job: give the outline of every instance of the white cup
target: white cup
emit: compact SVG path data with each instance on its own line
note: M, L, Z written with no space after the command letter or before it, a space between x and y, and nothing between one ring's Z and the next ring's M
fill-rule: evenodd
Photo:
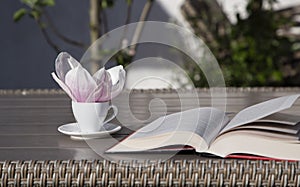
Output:
M110 121L117 115L118 111L117 107L113 105L110 105L109 102L93 103L88 103L76 102L72 101L72 108L74 116L78 124L81 131L82 132L95 132L103 129L102 126ZM107 114L110 109L113 109L114 113L109 117L107 119Z

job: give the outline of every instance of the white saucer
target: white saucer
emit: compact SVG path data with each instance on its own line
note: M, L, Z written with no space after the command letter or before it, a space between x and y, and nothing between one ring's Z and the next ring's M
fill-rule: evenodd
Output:
M58 131L64 134L69 135L73 139L79 140L86 139L91 139L108 137L109 135L118 131L121 129L121 126L111 123L104 124L103 126L105 130L101 131L93 132L82 132L80 131L78 123L70 123L68 124L63 125L59 127L58 126Z

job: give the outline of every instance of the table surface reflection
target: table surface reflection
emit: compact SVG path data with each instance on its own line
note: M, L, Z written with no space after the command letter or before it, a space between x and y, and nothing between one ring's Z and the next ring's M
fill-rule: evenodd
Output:
M64 124L70 123L75 121L71 109L71 100L60 90L0 90L0 160L52 160L85 159L92 160L96 159L107 158L103 153L112 144L125 137L135 129L142 125L147 123L160 116L196 107L213 106L234 114L247 106L276 97L291 94L300 93L300 88L227 88L226 92L217 92L207 89L199 89L191 91L185 90L142 90L126 91L112 101L119 109L118 117L112 122L124 125L123 129L108 139L104 140L81 141L73 140L69 137L57 131L58 127ZM175 156L178 159L195 159L204 158L197 154L184 153L180 153ZM297 101L292 108L285 111L287 113L300 115L300 101ZM141 158L153 159L151 155L145 155ZM124 155L115 156L114 159L123 159ZM131 158L130 154L126 157ZM115 142L110 141L113 138Z

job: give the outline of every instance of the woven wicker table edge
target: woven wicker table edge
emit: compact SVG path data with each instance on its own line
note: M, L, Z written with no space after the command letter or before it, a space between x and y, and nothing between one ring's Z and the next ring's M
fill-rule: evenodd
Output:
M121 161L113 162L105 160L63 160L41 161L0 161L1 186L19 185L32 186L300 186L300 162L283 161L241 160L217 159L208 159L206 160L179 160L157 161L146 160L144 161Z

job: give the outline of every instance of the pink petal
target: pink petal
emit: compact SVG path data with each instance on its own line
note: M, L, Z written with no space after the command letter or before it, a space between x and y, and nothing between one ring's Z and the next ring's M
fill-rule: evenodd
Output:
M89 102L105 102L110 100L110 87L108 83L104 83L100 85L99 85L95 91L89 96L88 101Z
M89 101L102 102L109 101L111 98L111 91L112 83L110 75L105 69L102 74L101 79L98 79L97 83L97 87L96 88L90 95L88 99Z
M77 101L76 99L72 94L70 90L67 85L62 82L56 75L53 71L51 74L53 78L58 84L67 94L73 101Z
M101 86L100 86L96 88L88 97L86 101L87 102L98 102L97 99L98 101L98 96L99 98L102 94L103 87Z
M96 101L98 102L102 102L109 101L111 98L111 89L112 85L110 80L109 82L103 82L102 87L103 87L101 97L100 94Z
M91 93L95 90L97 86L95 81L86 69L82 68L82 66L80 65L75 68L71 70L66 74L65 81L66 84L70 89L72 93L78 102L86 102L89 97L90 93Z
M102 84L101 83L98 85L100 86L102 85L103 89L102 88L102 93L97 99L98 102L102 102L107 101L111 99L111 95L112 81L111 75L105 70L104 73L105 71L104 76L105 74Z

